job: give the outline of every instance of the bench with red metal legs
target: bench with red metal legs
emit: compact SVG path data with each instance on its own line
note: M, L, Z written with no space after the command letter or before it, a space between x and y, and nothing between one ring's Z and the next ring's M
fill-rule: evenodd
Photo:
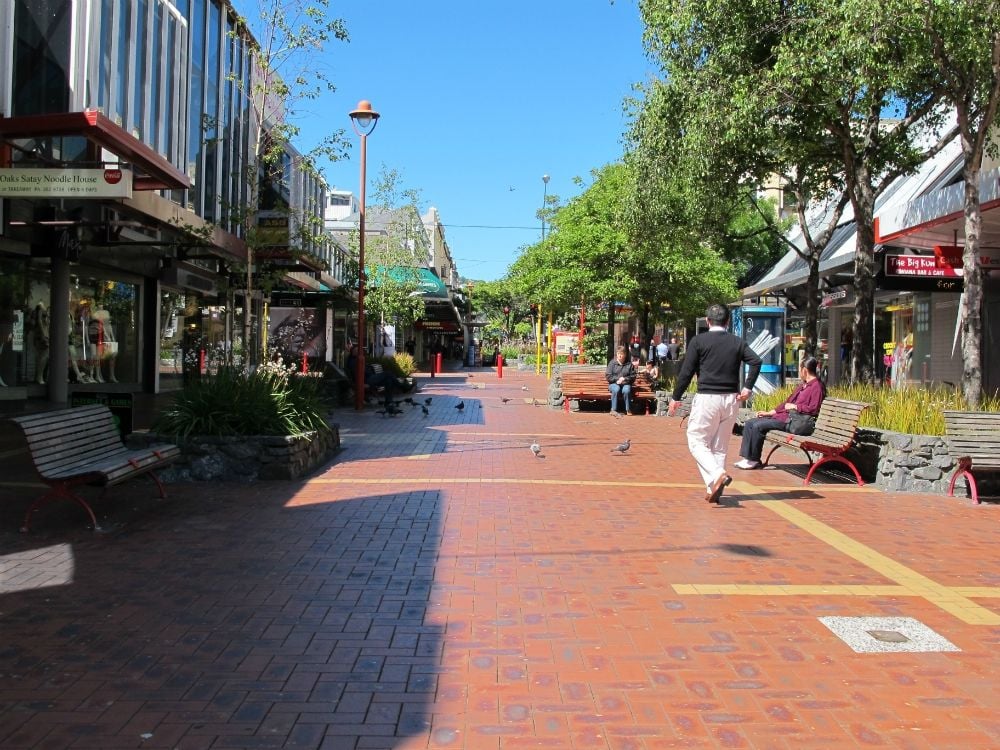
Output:
M564 410L568 412L570 408L570 400L610 401L611 397L608 383L605 377L605 366L595 366L579 365L570 367L563 367L559 374ZM632 386L630 398L635 402L645 401L645 413L649 414L650 402L655 402L657 397L651 381L645 373L639 373Z
M76 408L51 411L11 418L23 431L31 458L40 477L51 488L30 505L25 515L22 531L28 531L33 513L47 502L59 499L73 500L87 513L95 531L100 528L93 510L87 500L73 489L79 485L95 485L107 488L142 474L149 474L158 486L161 498L165 496L164 486L153 471L174 461L181 454L178 446L165 443L138 450L129 450L123 442L108 406L95 405Z
M777 430L767 431L765 438L765 446L772 446L762 462L765 467L774 451L780 448L802 451L811 465L803 483L808 485L817 469L827 463L840 463L846 465L853 473L859 486L865 485L857 468L844 454L854 444L861 413L869 404L838 399L826 398L822 403L813 433L809 435L799 435ZM820 458L814 462L812 454L819 454Z
M980 503L978 488L973 471L993 472L1000 471L1000 412L943 411L946 428L946 440L949 455L956 459L957 465L949 484L948 495L953 496L956 483L961 478L965 479L972 499L976 504Z

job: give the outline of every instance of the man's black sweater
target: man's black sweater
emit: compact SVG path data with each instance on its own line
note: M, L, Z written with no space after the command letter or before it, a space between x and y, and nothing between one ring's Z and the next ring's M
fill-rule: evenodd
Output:
M749 367L743 388L752 389L761 369L762 359L740 338L723 330L711 330L694 337L691 341L682 364L673 394L674 401L681 399L694 375L698 376L698 393L713 394L734 394L740 391L739 378L742 362Z

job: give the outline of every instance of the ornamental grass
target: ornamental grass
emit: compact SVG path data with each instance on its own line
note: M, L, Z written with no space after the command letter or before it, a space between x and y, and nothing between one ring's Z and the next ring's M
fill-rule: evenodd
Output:
M932 435L945 435L943 412L947 410L970 410L968 403L959 389L941 385L937 386L893 388L868 384L830 386L827 391L827 397L867 403L871 406L861 413L860 426L907 434ZM764 411L772 409L790 395L794 385L788 385L769 395L756 394L753 399L752 409ZM991 412L1000 412L1000 396L983 397L978 411Z

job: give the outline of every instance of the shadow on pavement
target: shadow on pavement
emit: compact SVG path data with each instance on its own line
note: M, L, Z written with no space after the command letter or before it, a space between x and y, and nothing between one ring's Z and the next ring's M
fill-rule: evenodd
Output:
M0 747L342 747L395 748L407 736L426 732L440 665L442 627L429 623L429 606L442 525L441 499L435 492L377 494L333 500L297 483L262 482L254 485L214 484L169 486L171 498L134 517L115 516L116 533L95 535L79 528L80 518L63 503L39 521L45 533L22 535L6 528L0 535L0 621L3 631L0 655ZM54 524L57 508L68 518L63 525Z

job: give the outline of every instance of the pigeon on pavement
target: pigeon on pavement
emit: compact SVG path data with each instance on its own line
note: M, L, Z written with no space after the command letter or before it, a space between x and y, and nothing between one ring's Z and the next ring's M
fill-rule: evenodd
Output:
M511 399L507 397L501 397L501 402L504 404L508 403Z
M629 450L630 446L630 440L626 439L625 441L621 443L611 450L611 453L615 453L624 454Z
M460 401L454 408L460 412L464 410L465 406L464 401Z
M428 406L430 405L432 401L432 397L428 397L424 400L424 404Z
M422 412L424 417L428 417L429 411L427 407L423 405L421 405Z
M522 386L521 389L523 391L527 391L529 390L528 386L524 385L526 386Z
M541 447L536 440L536 442L531 443L530 448L531 452L538 458L542 457L541 451Z

